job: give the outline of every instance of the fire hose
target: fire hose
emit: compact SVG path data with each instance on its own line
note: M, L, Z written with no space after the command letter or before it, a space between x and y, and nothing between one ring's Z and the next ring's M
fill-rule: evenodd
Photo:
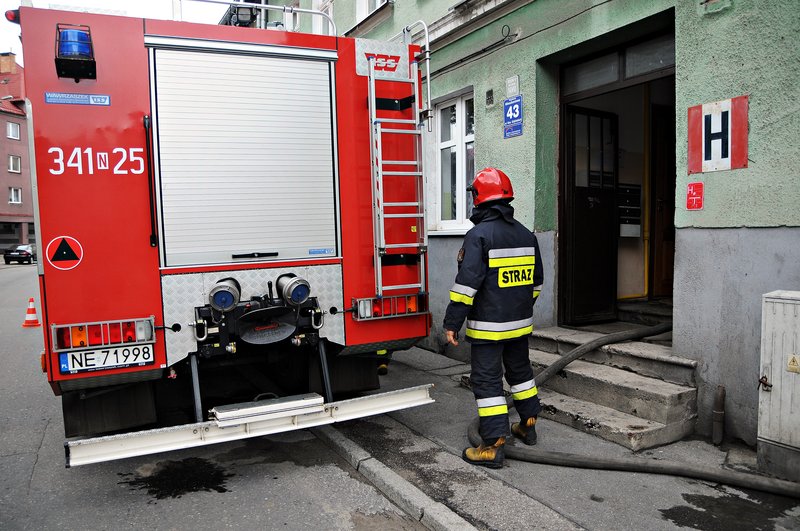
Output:
M685 477L736 486L800 499L800 483L747 473L665 460L650 460L632 457L601 457L551 451L514 445L505 445L505 455L509 458L534 463L589 469L650 473ZM537 387L542 385L570 363L597 348L604 345L656 335L671 330L672 324L662 324L656 326L609 334L580 345L536 376ZM477 446L482 442L479 432L479 419L475 418L468 428L467 435L471 444Z

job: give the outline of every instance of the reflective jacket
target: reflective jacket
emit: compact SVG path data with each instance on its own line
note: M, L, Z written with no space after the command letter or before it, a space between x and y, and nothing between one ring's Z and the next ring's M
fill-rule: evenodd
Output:
M543 270L537 239L533 233L513 218L513 207L503 201L476 210L470 219L477 224L466 234L462 248L459 252L458 272L453 286L450 291L450 300L444 319L445 330L459 331L466 317L466 337L469 342L487 342L513 339L531 334L533 327L533 306L542 288Z

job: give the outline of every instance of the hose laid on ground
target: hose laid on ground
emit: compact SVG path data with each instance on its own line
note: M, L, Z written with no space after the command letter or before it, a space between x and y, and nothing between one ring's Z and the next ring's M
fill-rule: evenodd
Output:
M677 462L651 460L629 457L598 457L542 450L524 446L505 445L505 455L509 458L534 463L581 468L649 473L685 477L736 486L800 499L800 484L794 482L739 472ZM580 345L536 376L537 386L541 385L571 362L596 348L607 344L656 335L672 329L671 324L662 324L657 326L610 334ZM468 428L468 439L472 445L477 446L482 442L479 432L479 418L475 418Z
M654 336L672 330L672 323L663 323L661 324L644 328L640 328L604 335L578 346L541 372L535 378L537 386L543 384L570 363L595 349L605 345L646 337Z

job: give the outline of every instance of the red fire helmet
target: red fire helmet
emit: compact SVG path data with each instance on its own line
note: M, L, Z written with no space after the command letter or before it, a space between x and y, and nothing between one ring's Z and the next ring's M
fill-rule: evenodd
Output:
M485 202L494 200L503 199L511 200L514 198L512 185L508 176L502 171L498 169L489 167L484 169L477 173L472 184L467 189L472 192L473 200L473 204L477 206Z

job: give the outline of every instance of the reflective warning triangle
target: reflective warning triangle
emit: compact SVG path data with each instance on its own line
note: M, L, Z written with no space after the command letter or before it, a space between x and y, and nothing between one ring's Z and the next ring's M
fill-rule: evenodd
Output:
M80 259L64 237L62 239L51 259L52 262L61 261L75 261Z

